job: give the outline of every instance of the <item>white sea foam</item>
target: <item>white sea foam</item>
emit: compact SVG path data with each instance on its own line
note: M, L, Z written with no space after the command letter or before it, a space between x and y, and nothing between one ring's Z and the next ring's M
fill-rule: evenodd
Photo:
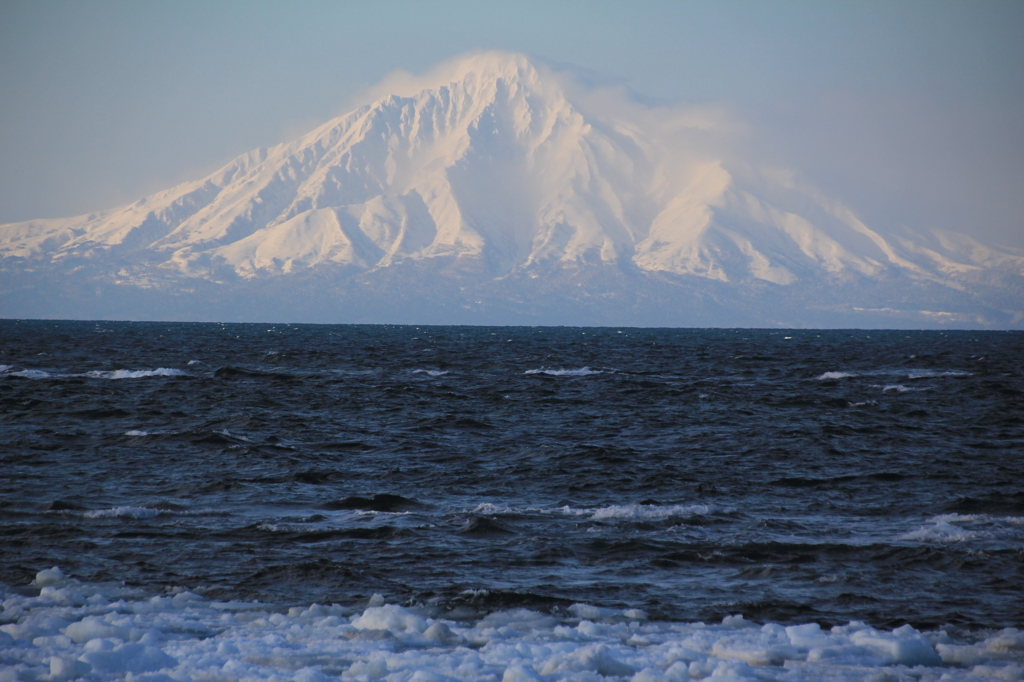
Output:
M469 511L473 514L495 516L525 514L552 514L576 517L586 517L592 520L623 519L661 519L673 517L686 517L711 513L716 510L710 506L702 504L688 505L648 505L640 504L612 505L604 507L574 507L567 505L556 507L510 507L505 505L486 502L478 505Z
M588 367L584 367L576 369L534 369L523 372L528 375L542 374L554 376L584 376L598 374L602 374L603 370L593 370Z
M911 391L916 389L909 388L900 384L889 384L881 387L884 392L894 392L901 393Z
M986 514L960 514L952 513L937 516L928 520L927 524L900 536L900 540L940 543L946 543L978 540L1017 547L1024 541L1024 517L1016 516L997 516Z
M10 371L5 374L7 376L11 376L32 379L45 379L53 377L54 375L48 372L42 370L26 369L22 369L24 370Z
M262 531L274 533L283 532L293 532L303 530L307 530L295 525L289 525L277 523L265 522L256 523L256 529Z
M105 379L131 379L151 377L191 376L182 370L163 367L151 370L129 370L123 369L107 371L91 371L84 373L53 373L41 370L27 369L12 371L14 367L6 365L0 365L0 376L14 376L32 379L83 377Z
M1009 627L977 641L955 640L946 632L920 632L907 625L888 632L856 622L823 630L816 622L786 626L771 623L761 626L736 615L712 624L648 621L643 611L575 604L564 619L525 609L502 610L471 621L445 620L439 612L388 604L378 595L363 609L317 604L286 609L253 602L216 602L180 588L161 596L143 596L114 585L92 585L76 582L54 567L37 575L38 596L29 596L4 588L0 640L1 680L63 681L81 677L94 681L168 682L190 680L387 680L393 682L461 680L494 682L621 679L636 682L695 679L791 682L828 679L843 682L872 679L962 682L985 680L1020 680L1024 675L1024 633Z
M123 506L113 508L87 511L82 515L86 518L96 519L103 518L128 518L139 519L154 518L164 512L160 510L143 507Z
M134 437L144 437L150 435L149 432L142 430L129 430L124 433L125 436Z
M817 377L817 380L837 380L856 376L855 374L851 373L836 371L830 371L824 373Z
M241 435L233 434L227 429L222 429L214 432L220 435L224 436L228 438L251 443L251 439Z
M117 518L148 519L160 516L218 516L227 515L223 512L208 508L190 509L157 509L146 507L124 505L111 508L90 510L82 512L78 511L64 511L60 513L79 515L85 518L92 519Z
M132 379L152 377L163 377L190 376L185 372L179 369L167 368L162 367L152 370L130 370L122 369L110 371L95 371L89 372L85 375L94 378L99 378L116 380L123 379Z
M499 505L491 503L481 503L471 510L471 513L485 515L502 515L516 513L517 510L505 505Z
M615 519L661 519L673 517L701 515L711 513L711 506L701 504L691 505L657 505L629 504L627 505L614 505L598 508L585 508L577 509L569 507L563 509L568 513L588 517L594 520Z
M947 543L952 542L958 542L975 539L983 535L976 531L970 531L941 520L933 520L933 522L916 530L900 535L900 540Z
M905 373L906 378L913 380L929 378L948 377L959 377L972 376L971 372L956 370L910 370Z
M867 376L888 377L903 377L909 380L916 380L945 377L961 377L972 376L970 372L958 370L940 370L916 369L914 370L878 370L854 373L839 371L828 371L818 376L816 380L836 380L854 377L863 375ZM889 384L894 387L899 384Z
M448 371L418 369L413 371L414 374L423 373L429 376L434 377L442 376L448 374Z

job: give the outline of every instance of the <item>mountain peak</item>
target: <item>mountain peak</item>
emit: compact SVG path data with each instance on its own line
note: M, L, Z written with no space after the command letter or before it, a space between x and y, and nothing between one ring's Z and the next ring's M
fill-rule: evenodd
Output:
M714 153L706 139L691 143L672 132L687 124L676 110L643 110L626 102L600 108L569 75L520 53L486 50L457 57L421 76L395 75L364 105L291 143L243 155L207 178L175 187L125 207L78 218L0 225L0 265L24 259L36 265L89 261L109 270L118 286L145 286L182 277L211 281L260 282L316 272L341 281L386 281L395 266L418 268L431 281L472 272L490 282L605 269L642 286L731 287L742 293L776 290L817 292L838 286L876 287L890 279L959 293L990 271L1000 270L1005 281L1018 282L1024 273L1024 256L965 246L950 238L932 245L885 236L860 221L850 209L782 175ZM863 309L889 309L871 299Z
M371 107L391 106L397 101L408 99L421 100L439 95L446 96L456 91L475 100L490 99L500 92L529 92L544 99L565 100L561 81L549 67L541 61L521 53L493 50L468 53L447 61L424 74L415 76L402 72L396 72L371 91Z
M467 53L451 60L451 67L454 75L453 80L459 80L472 73L478 77L495 78L535 77L538 71L535 62L526 54L499 50L491 50Z
M540 62L520 53L498 50L492 50L467 53L447 61L425 75L425 79L435 81L434 86L471 80L482 81L493 81L501 79L508 81L521 81L527 83L535 83L540 77L541 70L545 68Z

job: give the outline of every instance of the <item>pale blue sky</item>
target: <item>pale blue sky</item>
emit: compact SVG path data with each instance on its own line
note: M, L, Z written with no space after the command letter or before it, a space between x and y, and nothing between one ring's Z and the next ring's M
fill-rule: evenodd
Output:
M520 51L606 73L655 100L724 104L751 124L750 148L765 159L796 167L806 179L849 203L871 222L957 229L997 243L1024 245L1024 1L830 2L555 2L254 2L132 2L4 0L0 4L0 223L39 217L58 217L111 207L209 171L241 152L287 140L343 111L346 102L396 68L420 73L439 61L468 50L497 48Z

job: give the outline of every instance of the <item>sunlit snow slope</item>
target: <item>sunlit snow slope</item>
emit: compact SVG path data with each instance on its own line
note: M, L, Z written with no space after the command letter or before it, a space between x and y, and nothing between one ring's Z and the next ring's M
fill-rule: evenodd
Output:
M893 280L928 288L928 301L904 301L919 317L1013 325L1024 319L1020 290L1024 253L991 249L960 235L882 236L840 203L799 184L791 173L758 167L709 151L707 145L687 145L707 122L645 118L638 107L601 107L566 75L518 54L488 51L458 59L422 80L422 88L409 96L389 95L327 123L294 142L247 153L206 178L154 194L123 208L72 218L0 225L0 253L7 273L36 264L99 267L97 278L120 287L173 287L180 279L242 282L304 273L349 278L416 262L415 283L472 272L480 282L503 278L550 279L552 269L610 267L642 291L646 275L689 289L708 282L730 285L720 295L748 296L767 283L804 297L808 287L848 287ZM984 303L989 318L971 312L974 282L996 290L998 301ZM944 291L957 292L959 313L941 310ZM379 287L407 290L392 277ZM804 323L795 311L778 322ZM896 310L886 302L860 309ZM516 297L512 289L490 295Z

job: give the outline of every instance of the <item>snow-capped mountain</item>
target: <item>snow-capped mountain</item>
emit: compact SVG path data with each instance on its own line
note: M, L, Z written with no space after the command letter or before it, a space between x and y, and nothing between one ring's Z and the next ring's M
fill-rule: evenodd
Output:
M117 317L116 301L144 292L156 306L159 291L178 302L173 312L144 315L190 317L182 289L237 310L237 300L259 320L252 296L268 304L271 318L299 309L289 302L308 290L321 302L295 317L320 321L503 321L491 313L519 311L507 321L614 323L617 308L624 323L826 324L838 313L843 325L880 317L902 324L950 322L1018 326L1024 322L1024 252L988 248L960 234L886 235L865 224L844 204L801 185L790 172L758 167L691 142L715 121L634 115L620 107L603 109L561 73L519 54L484 52L453 61L405 95L388 95L327 123L296 141L244 154L214 173L113 210L66 219L37 220L0 226L0 271L9 282L0 298L8 314L26 314L34 292L47 300L83 301L80 294L43 295L41 276L87 281L110 303L102 317ZM402 320L403 309L429 292L440 317ZM598 290L601 314L588 318L573 301ZM774 318L758 301L773 300ZM571 313L559 320L557 300ZM191 318L207 316L196 306Z

